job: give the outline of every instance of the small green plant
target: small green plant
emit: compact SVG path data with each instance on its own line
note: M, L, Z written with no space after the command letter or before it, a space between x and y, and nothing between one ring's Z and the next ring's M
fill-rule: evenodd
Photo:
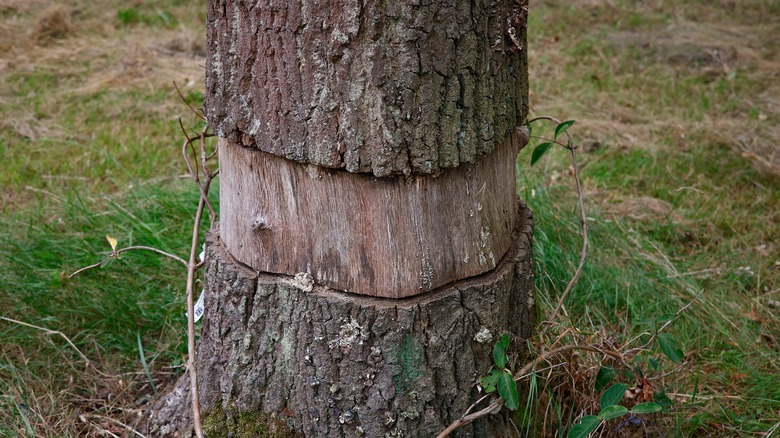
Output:
M139 23L141 20L139 9L135 8L126 8L124 9L119 9L117 12L117 17L123 25L131 25Z
M671 401L663 391L655 393L651 390L645 393L644 388L649 386L649 381L645 378L640 366L638 364L633 371L642 390L638 391L645 398L653 397L653 401L642 401L630 409L620 404L627 392L632 393L627 384L618 382L613 384L601 393L599 401L599 412L595 415L587 415L582 417L578 423L573 425L568 433L567 438L585 438L602 424L607 421L628 415L628 418L621 422L617 429L630 425L640 424L642 420L640 415L666 411L671 407ZM656 340L662 353L676 365L681 365L685 355L667 333L656 333L644 346L630 350L629 354L633 352L646 352L645 348L651 345ZM600 392L617 377L617 372L613 367L601 366L595 378L594 389L596 393ZM650 356L647 360L654 371L658 371L658 360ZM634 356L640 363L644 362L640 356ZM674 319L671 320L661 328L667 327Z
M653 413L661 411L663 408L660 404L653 402L643 402L636 405L630 410L620 404L629 385L622 383L616 383L603 392L600 399L600 412L596 415L588 415L581 418L579 423L574 425L570 430L567 437L572 438L582 438L586 437L600 426L603 422L630 414L629 418L623 422L619 428L626 424L637 424L642 421L636 415Z
M146 13L134 7L130 7L117 10L117 17L122 24L126 26L136 25L142 23L151 26L156 26L168 28L173 28L177 26L177 21L173 19L169 13L161 9L157 9L152 13Z
M507 353L507 349L509 345L509 335L505 333L500 338L493 348L493 357L494 365L486 376L481 379L482 386L487 394L497 391L505 406L511 410L516 410L519 406L519 397L516 383L509 368L509 359Z

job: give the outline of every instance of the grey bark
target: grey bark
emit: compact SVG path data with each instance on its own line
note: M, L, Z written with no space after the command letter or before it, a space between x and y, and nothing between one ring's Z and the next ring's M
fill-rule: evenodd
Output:
M522 352L523 340L530 336L533 304L532 245L532 212L521 202L512 246L493 272L460 281L421 296L400 300L392 300L350 295L288 277L258 273L238 263L226 252L215 231L208 238L206 276L206 311L198 347L199 390L206 419L215 412L234 418L242 412L259 412L275 422L284 422L294 433L312 437L421 437L434 435L460 416L478 396L476 382L490 369L492 345L503 332L518 336L512 350ZM189 416L187 382L185 378L150 411L145 430L153 436L187 436ZM505 414L498 414L479 420L458 432L455 436L504 436L509 429Z
M206 76L207 91L206 102L208 120L222 138L296 161L380 176L395 174L432 174L473 161L480 155L488 153L524 121L528 106L526 39L527 0L420 1L336 0L269 0L265 2L213 0L208 2L207 21L208 58Z

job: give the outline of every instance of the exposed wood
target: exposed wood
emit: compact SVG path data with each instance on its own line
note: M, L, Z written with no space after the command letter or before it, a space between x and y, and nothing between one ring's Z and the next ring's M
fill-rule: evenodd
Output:
M223 239L227 248L238 260L259 271L292 275L307 272L317 283L336 289L366 295L394 298L413 296L457 280L481 274L493 269L509 247L516 212L515 159L518 151L529 139L524 128L516 131L492 153L471 164L448 170L438 177L424 176L378 178L301 164L253 149L243 148L224 139L220 140L220 218Z
M415 298L392 300L350 295L319 286L309 292L291 277L257 273L234 261L215 232L208 239L206 260L205 311L199 347L199 382L207 436L231 436L229 425L244 413L286 424L299 434L312 437L431 437L459 416L479 395L474 384L490 369L492 344L505 332L517 337L510 350L522 351L523 341L530 336L533 308L532 239L532 213L521 203L511 247L495 269L483 275L454 283ZM186 378L145 416L149 436L187 436L188 396ZM507 436L511 427L503 414L481 419L457 432L455 436Z
M524 120L528 106L526 39L527 0L485 0L463 1L291 0L243 1L209 0L207 12L208 55L206 73L206 106L208 119L220 137L300 162L382 176L397 174L436 174L444 169L474 162L479 155L488 154Z

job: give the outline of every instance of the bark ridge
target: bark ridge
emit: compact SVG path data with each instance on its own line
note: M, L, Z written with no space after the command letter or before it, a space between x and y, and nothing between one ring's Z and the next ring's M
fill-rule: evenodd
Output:
M528 107L527 58L526 47L527 0L418 1L338 0L270 0L266 2L210 0L207 9L208 58L206 72L206 104L208 119L220 137L300 162L382 176L397 174L435 174L445 169L473 162L479 155L487 154L525 120Z

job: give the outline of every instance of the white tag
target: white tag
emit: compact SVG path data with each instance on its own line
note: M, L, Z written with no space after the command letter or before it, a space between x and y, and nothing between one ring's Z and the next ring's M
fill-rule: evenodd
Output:
M194 322L198 322L201 318L203 315L205 310L204 305L204 303L205 291L202 291L197 301L194 305Z
M200 295L198 299L194 305L194 322L198 322L204 314L205 309L204 305L204 301L205 291L202 290ZM205 242L202 247L202 251L198 257L199 261L203 261L205 257Z
M204 261L205 257L205 242L202 247L202 251L199 255L198 257L199 261Z

